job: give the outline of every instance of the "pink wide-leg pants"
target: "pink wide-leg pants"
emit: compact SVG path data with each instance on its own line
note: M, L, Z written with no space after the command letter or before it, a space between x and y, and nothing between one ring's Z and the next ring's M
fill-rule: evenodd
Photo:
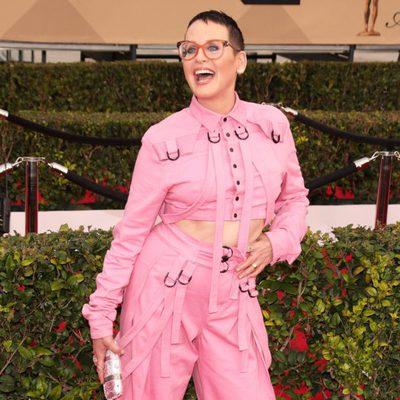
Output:
M136 263L129 285L126 289L121 315L121 329L118 340L119 344L125 348L125 354L121 357L124 393L120 400L182 400L189 381L193 375L198 400L241 400L247 398L254 400L274 400L275 396L268 371L271 360L266 331L254 287L240 291L235 266L244 259L236 248L225 249L226 256L221 265L218 290L218 312L209 313L209 303L212 257L212 244L197 240L186 234L174 225L159 223L151 232Z

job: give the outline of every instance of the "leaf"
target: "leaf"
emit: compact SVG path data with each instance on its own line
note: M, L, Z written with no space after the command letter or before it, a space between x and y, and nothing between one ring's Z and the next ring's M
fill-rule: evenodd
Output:
M51 357L47 356L44 357L40 359L39 358L39 363L47 367L53 366L55 364L53 359Z
M49 394L49 400L56 400L60 399L60 398L62 394L62 385L57 385L57 386L53 388Z
M6 393L10 393L14 391L15 389L15 381L13 377L9 375L4 375L0 376L0 392Z
M392 303L388 300L386 299L382 301L382 305L385 307L390 307Z
M332 303L336 306L338 306L342 304L343 302L343 300L339 298L335 298L337 299L334 299Z
M25 268L23 272L23 273L25 277L29 277L33 275L33 268L29 266L27 267L29 268Z
M39 346L32 349L37 356L50 355L48 356L53 355L53 352L50 350L46 348Z
M55 280L57 281L53 281L50 286L52 291L58 291L64 288L65 286L64 281L60 280Z
M358 266L360 267L355 268L353 272L354 277L356 275L357 275L362 272L365 268L362 266Z
M71 229L68 225L67 223L63 224L62 224L59 229L60 234L61 233L65 233L71 230Z
M318 298L314 307L315 312L316 314L320 314L324 312L326 308L326 307L322 299Z
M13 344L12 340L4 340L6 341L2 341L4 342L2 343L6 351L6 352L10 352L11 346L12 348L12 342Z
M23 266L27 266L31 264L36 260L32 258L28 258L23 260L22 259L21 265Z
M84 279L84 276L80 273L78 274L73 275L68 278L67 283L69 286L73 286L79 284L77 283L81 283Z
M22 358L29 360L33 358L34 354L33 350L27 348L21 345L18 349L18 353L20 354Z
M371 296L375 297L377 295L377 291L374 287L370 286L368 287L365 288L365 289L367 293Z
M9 254L6 259L6 263L5 263L7 270L8 270L12 271L15 267L15 263L13 258L11 254Z

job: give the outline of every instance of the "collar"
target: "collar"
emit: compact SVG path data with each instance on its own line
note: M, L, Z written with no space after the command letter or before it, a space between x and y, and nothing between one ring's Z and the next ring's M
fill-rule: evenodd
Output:
M235 103L233 109L226 115L219 114L212 111L206 108L200 104L195 96L193 94L189 109L190 111L195 118L199 122L204 126L211 132L216 130L220 122L226 117L230 117L238 122L243 126L245 126L247 121L246 114L246 108L245 103L241 100L235 91Z

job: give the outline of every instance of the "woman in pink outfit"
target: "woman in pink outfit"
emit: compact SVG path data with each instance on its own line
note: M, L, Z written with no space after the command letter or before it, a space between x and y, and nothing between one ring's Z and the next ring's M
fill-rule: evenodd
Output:
M305 219L308 201L288 120L279 110L271 106L245 102L235 92L236 77L245 71L247 62L242 33L234 20L222 12L208 11L197 15L189 22L184 40L177 44L187 82L193 93L191 104L152 127L145 133L135 166L128 200L123 217L113 232L114 238L105 258L103 270L97 277L97 288L83 309L83 314L89 321L99 377L102 382L105 350L110 349L122 356L123 400L178 400L183 398L191 375L194 380L198 400L271 400L275 398L268 371L271 361L266 331L257 297L255 277L269 265L282 260L292 263L301 251L300 243L306 231ZM117 306L122 303L120 333L115 343L112 335ZM161 222L154 226L157 215L161 216Z

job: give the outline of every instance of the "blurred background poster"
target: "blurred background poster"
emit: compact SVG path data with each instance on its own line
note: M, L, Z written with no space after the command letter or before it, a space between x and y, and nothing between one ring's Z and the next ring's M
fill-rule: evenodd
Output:
M0 0L1 9L0 20L0 41L10 41L55 43L138 44L171 44L182 39L187 21L198 12L209 9L223 10L234 17L241 26L248 44L366 44L392 45L400 43L400 0L205 0L194 2L178 0L149 0L145 2L138 0L120 0L113 2L106 0L87 1L77 0L21 0L14 2Z

